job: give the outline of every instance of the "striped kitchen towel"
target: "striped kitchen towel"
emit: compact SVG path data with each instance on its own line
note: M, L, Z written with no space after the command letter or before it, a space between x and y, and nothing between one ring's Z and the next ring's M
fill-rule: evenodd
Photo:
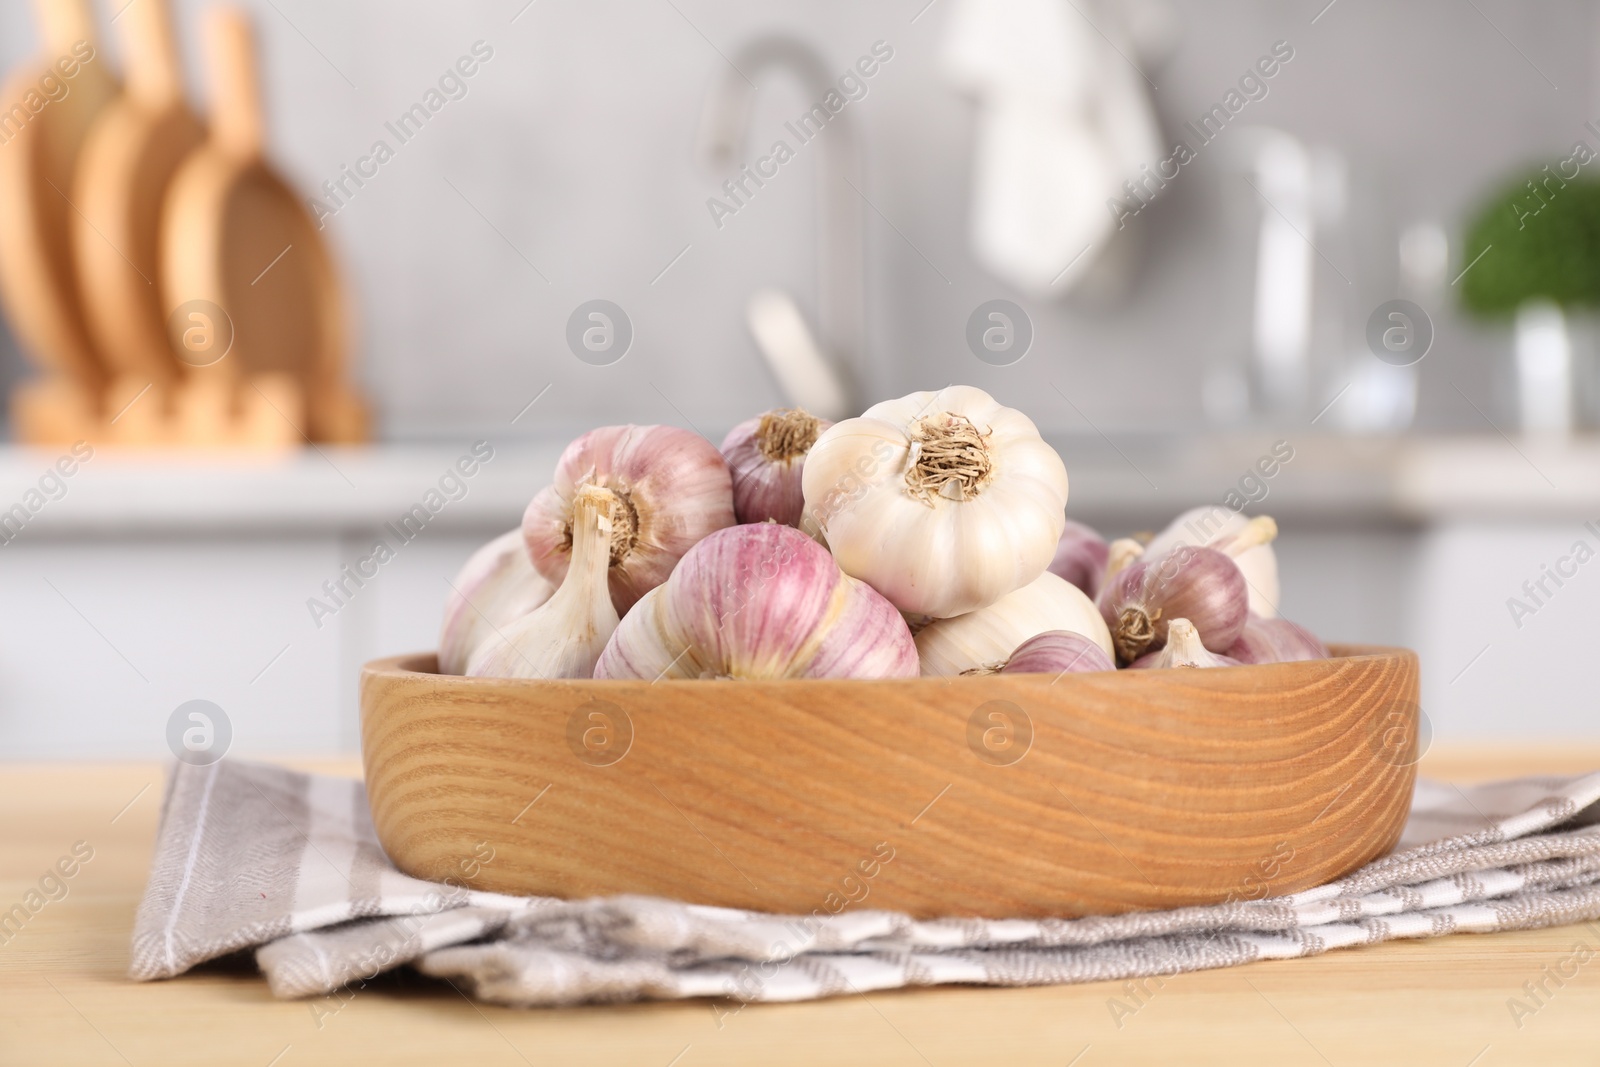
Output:
M406 964L494 1002L531 1006L615 1000L727 997L740 1002L804 1000L845 993L937 984L1034 985L1159 976L1401 938L1539 927L1600 918L1600 775L1532 778L1462 787L1420 782L1400 850L1330 884L1281 898L1073 920L918 920L889 911L843 909L837 914L786 917L630 896L579 900L514 897L472 890L466 885L494 855L488 842L461 861L461 879L425 883L396 871L377 843L361 782L224 759L205 768L179 764L170 778L149 882L134 925L131 973L138 980L173 977L208 959L251 948L274 993L282 997L337 996L384 970Z

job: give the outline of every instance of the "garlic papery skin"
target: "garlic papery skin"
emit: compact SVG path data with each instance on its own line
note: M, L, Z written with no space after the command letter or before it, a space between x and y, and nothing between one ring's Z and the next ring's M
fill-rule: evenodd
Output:
M684 553L707 534L734 524L731 475L721 453L701 436L674 426L607 426L583 434L567 447L557 464L553 484L535 496L524 514L522 531L536 569L550 581L559 584L567 571L573 540L573 501L580 485L597 485L612 491L621 501L613 520L609 584L616 610L624 614L644 593L662 583Z
M1152 559L1148 553L1118 573L1103 589L1097 605L1109 628L1119 662L1128 663L1165 645L1169 620L1180 618L1190 621L1208 649L1221 653L1234 644L1243 630L1248 613L1248 591L1242 574L1232 557L1214 549L1183 546L1164 556Z
M1166 554L1183 545L1221 547L1220 542L1242 533L1253 520L1222 505L1207 505L1191 509L1181 514L1146 546L1145 552L1151 559ZM1235 557L1249 589L1249 607L1252 612L1264 618L1276 617L1281 595L1277 558L1269 538L1238 552Z
M1240 637L1227 651L1227 655L1243 664L1255 664L1323 659L1330 658L1330 653L1322 641L1305 628L1282 617L1265 619L1251 614Z
M1047 631L1064 630L1087 636L1109 659L1114 655L1110 632L1095 606L1081 590L1052 573L1044 572L1029 584L1000 598L992 605L964 615L933 621L915 636L923 675L951 677L970 672L991 672L1002 668L1024 642Z
M1161 649L1139 658L1129 665L1130 669L1185 668L1200 668L1238 666L1238 661L1228 656L1212 652L1205 647L1196 628L1187 619L1175 618L1169 623L1167 644Z
M1040 436L1032 420L971 386L952 386L938 392L922 392L872 406L862 416L837 423L822 434L807 456L802 479L806 507L805 528L819 530L843 570L871 585L904 612L947 618L982 609L1038 578L1054 556L1064 523L1069 479L1060 456Z
M1075 585L1091 599L1096 597L1105 578L1109 559L1109 545L1093 528L1068 519L1060 536L1055 554L1047 569Z
M999 673L1047 673L1056 675L1115 670L1115 664L1100 646L1084 635L1070 631L1056 630L1039 634L1025 642L1015 650Z
M769 520L799 528L805 503L801 483L806 455L821 433L833 424L799 409L778 409L741 423L731 430L720 448L732 474L734 512L739 523L757 523Z
M470 655L486 638L550 599L556 587L535 570L520 528L500 536L476 550L454 579L445 605L438 650L439 672L448 675L464 675Z
M607 582L613 534L613 517L621 508L621 500L609 490L585 484L574 493L572 560L560 585L547 602L488 637L471 656L466 674L473 676L520 678L592 678L598 658L620 623Z
M717 678L722 679L842 678L914 678L918 672L916 647L901 614L871 587L844 574L824 547L794 528L774 523L735 526L709 535L686 554L665 584L646 594L617 629L596 666L595 677L609 679Z

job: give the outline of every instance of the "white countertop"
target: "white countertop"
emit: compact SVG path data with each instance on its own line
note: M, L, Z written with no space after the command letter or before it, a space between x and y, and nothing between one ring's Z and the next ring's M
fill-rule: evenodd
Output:
M67 493L41 507L28 528L29 535L141 532L292 531L316 532L370 528L398 519L440 484L470 448L466 446L392 445L357 448L318 447L279 455L161 453L99 449L67 483ZM448 529L503 528L514 524L535 492L548 483L561 445L501 448L469 478L460 478L464 491L447 485L446 504L429 522ZM61 454L37 449L0 448L0 512L8 508L42 477Z
M371 528L396 519L421 501L469 450L464 443L309 449L279 456L131 452L100 448L70 479L29 519L29 536L236 531L311 532ZM1267 497L1250 509L1285 516L1367 524L1417 524L1462 517L1600 520L1600 439L1548 442L1493 437L1378 440L1320 437L1293 441L1294 457L1266 482ZM1109 439L1086 437L1055 440L1072 475L1071 510L1091 523L1098 517L1159 517L1199 503L1224 500L1279 437L1259 436ZM547 483L563 442L499 445L495 454L432 519L443 528L493 530L513 525L532 495ZM0 447L0 513L23 501L61 455L56 451Z

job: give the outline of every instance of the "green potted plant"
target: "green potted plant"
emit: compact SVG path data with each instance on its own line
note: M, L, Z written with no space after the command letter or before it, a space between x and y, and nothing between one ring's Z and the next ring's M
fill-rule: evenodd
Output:
M1566 433L1572 429L1574 372L1569 316L1600 308L1600 180L1581 174L1581 167L1597 157L1581 143L1567 160L1545 166L1498 191L1476 215L1465 232L1460 297L1465 309L1481 319L1513 322L1515 370L1521 426L1525 432Z

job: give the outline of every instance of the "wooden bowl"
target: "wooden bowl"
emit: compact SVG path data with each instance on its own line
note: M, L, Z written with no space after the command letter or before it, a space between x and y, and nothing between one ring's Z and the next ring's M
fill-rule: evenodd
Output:
M438 881L476 868L475 888L565 898L637 892L714 905L802 914L868 906L921 916L1081 916L1255 898L1304 889L1338 877L1393 848L1408 814L1415 772L1419 665L1409 650L1339 647L1335 659L1234 668L876 681L537 681L439 676L432 653L378 660L365 666L361 684L363 758L373 822L388 856L406 873ZM477 868L482 842L494 857Z

